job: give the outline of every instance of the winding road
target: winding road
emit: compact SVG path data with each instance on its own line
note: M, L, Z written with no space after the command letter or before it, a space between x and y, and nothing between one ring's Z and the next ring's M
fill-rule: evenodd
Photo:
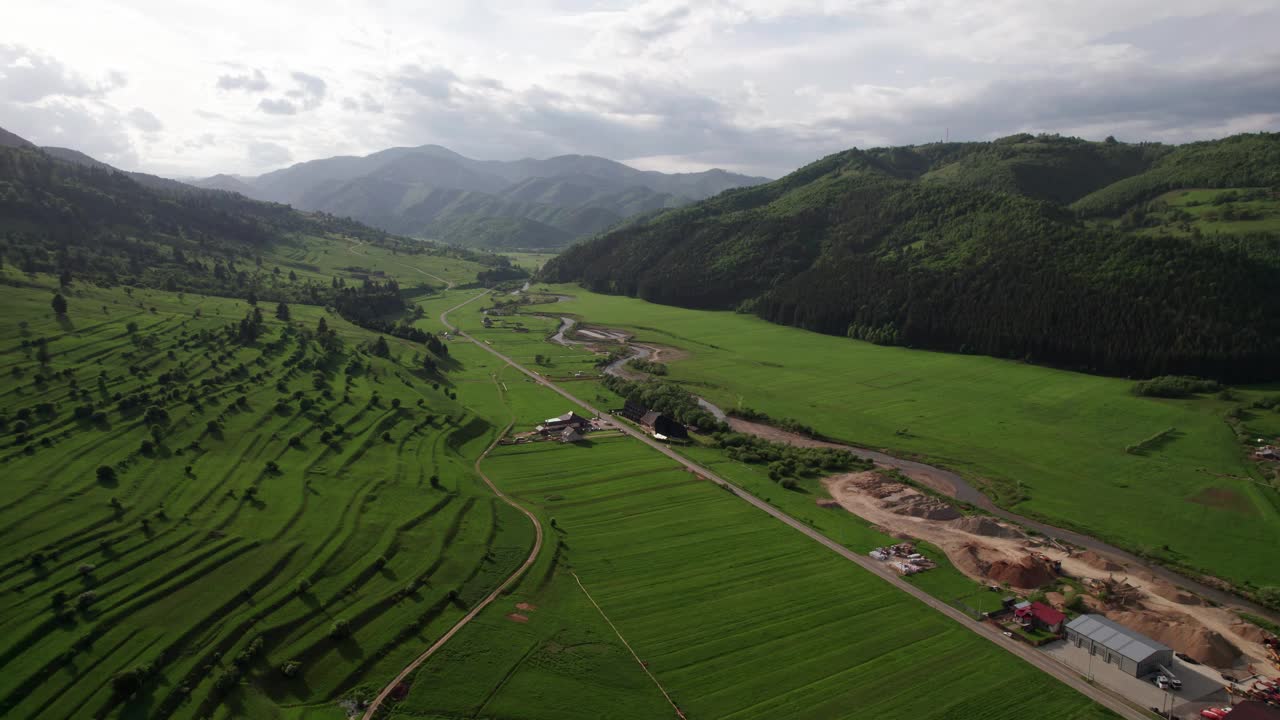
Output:
M617 423L621 431L656 450L690 471L729 490L743 500L808 537L849 561L856 564L918 600L1075 689L1082 694L1129 720L1148 720L1152 716L1105 688L1089 683L1079 674L1029 646L1009 639L991 625L976 622L965 614L908 583L878 562L854 552L766 502L680 455L667 446L625 424ZM442 313L440 322L458 337L477 345L536 382L595 415L604 413L542 376L529 370L493 347L475 339L448 321L448 314L487 295L491 291L485 291ZM378 697L383 698L405 677L482 609L477 608L437 642ZM519 575L512 577L489 597L494 598ZM502 497L501 492L485 478L486 482ZM364 718L370 720L373 708Z

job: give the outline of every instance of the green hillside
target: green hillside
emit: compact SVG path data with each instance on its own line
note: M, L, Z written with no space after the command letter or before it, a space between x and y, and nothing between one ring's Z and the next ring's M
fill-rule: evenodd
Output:
M470 266L469 282L488 266L507 266L508 260L399 237L324 213L303 213L283 205L253 201L235 193L189 188L177 183L149 187L131 176L75 152L72 163L33 147L0 147L0 259L26 272L59 274L110 285L122 284L220 295L323 304L333 302L340 288L336 284L337 267L360 265L355 246L376 247L382 252L452 258L459 267ZM333 248L340 262L298 262L295 258L321 248Z
M1215 178L1234 187L1269 185L1272 171L1253 158L1280 152L1280 134L1259 134L1174 149L1023 135L990 143L848 151L827 157L773 183L739 190L628 225L571 248L545 266L540 275L550 281L579 281L590 289L687 307L748 310L775 322L882 343L1021 359L1099 373L1149 376L1173 373L1236 379L1275 379L1280 367L1280 295L1274 292L1280 254L1274 235L1243 243L1235 236L1165 232L1088 219L1061 202L1080 196L1076 209L1142 178L1165 172L1166 181L1203 186Z

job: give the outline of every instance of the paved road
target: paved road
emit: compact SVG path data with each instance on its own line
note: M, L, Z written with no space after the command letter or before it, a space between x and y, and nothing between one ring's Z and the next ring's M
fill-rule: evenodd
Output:
M475 471L496 496L527 516L533 524L535 531L535 541L530 553L522 565L514 572L496 589L477 604L461 619L399 673L396 678L383 688L364 713L361 720L371 720L394 689L468 624L482 611L518 580L536 561L543 543L543 528L534 514L514 501L499 489L480 468L480 464L511 426L509 425L477 459L475 463Z
M848 560L855 563L927 605L1061 681L1121 716L1133 720L1150 720L1150 714L1131 705L1124 699L1103 688L1089 684L1077 673L1063 666L1032 647L1008 638L989 624L979 623L953 607L931 596L907 582L880 563L852 551L771 505L678 454L665 445L623 423L616 423L622 431L670 458L692 472L731 490L735 495ZM474 343L538 383L594 414L604 416L600 411L544 377L529 370L491 346L478 341L449 322L448 314L488 294L488 290L442 313L440 322L458 336Z

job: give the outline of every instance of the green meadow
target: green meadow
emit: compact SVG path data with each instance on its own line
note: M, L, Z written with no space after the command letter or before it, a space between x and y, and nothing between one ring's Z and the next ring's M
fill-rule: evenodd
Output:
M779 418L795 418L834 438L925 459L962 473L1004 506L1188 568L1205 570L1247 586L1280 586L1280 566L1268 559L1280 536L1280 501L1274 481L1248 460L1247 451L1225 414L1277 388L1237 389L1234 400L1207 396L1181 400L1135 397L1131 381L1075 373L1006 360L887 347L775 325L748 315L662 306L630 298L591 293L574 286L550 287L575 299L541 307L556 314L572 314L590 323L633 330L638 339L688 350L690 357L670 364L670 377L725 408L749 407ZM1280 412L1242 408L1243 428L1259 434L1280 432ZM1172 428L1162 441L1136 455L1126 449Z
M407 697L395 706L394 717L628 718L674 716L674 712L578 587L578 580L681 709L691 718L780 718L891 717L954 718L1099 718L1111 715L1061 684L734 497L629 438L616 435L577 445L541 444L499 447L481 466L497 484L546 519L553 553L415 674Z

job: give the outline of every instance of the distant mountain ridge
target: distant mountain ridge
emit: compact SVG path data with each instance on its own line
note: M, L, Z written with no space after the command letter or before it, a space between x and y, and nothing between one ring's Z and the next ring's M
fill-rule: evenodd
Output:
M219 175L191 182L195 186L237 192L251 198L342 215L391 232L492 249L547 249L563 247L578 238L589 237L639 215L689 204L728 190L768 182L767 178L747 176L716 169L695 173L665 173L641 170L598 156L566 155L541 160L529 158L512 161L474 160L437 145L388 149L365 156L344 156L308 161L250 179Z

